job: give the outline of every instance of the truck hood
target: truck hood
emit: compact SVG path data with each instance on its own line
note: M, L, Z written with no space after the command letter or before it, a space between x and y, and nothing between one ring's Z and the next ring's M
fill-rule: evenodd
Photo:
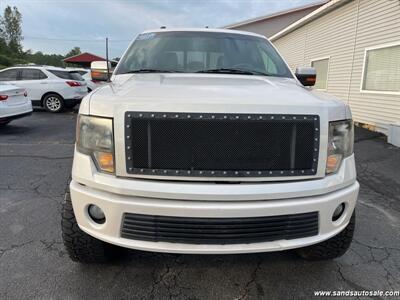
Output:
M310 90L302 86L294 79L262 76L219 74L134 74L113 76L113 82L96 90L85 99L81 106L81 113L109 117L122 116L125 111L186 112L243 113L273 113L296 114L317 114L330 120L335 120L349 118L349 111L344 103L327 94Z

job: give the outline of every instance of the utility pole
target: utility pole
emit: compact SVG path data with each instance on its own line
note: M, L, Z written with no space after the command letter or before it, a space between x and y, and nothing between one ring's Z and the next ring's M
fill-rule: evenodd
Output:
M109 64L108 49L108 37L106 37L106 56L107 72L107 77L109 83L110 81L110 75Z

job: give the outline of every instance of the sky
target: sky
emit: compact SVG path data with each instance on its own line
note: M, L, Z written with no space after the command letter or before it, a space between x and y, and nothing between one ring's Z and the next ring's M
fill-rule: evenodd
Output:
M25 50L40 51L47 53L66 54L72 47L79 46L83 52L87 51L105 57L105 37L110 38L109 47L110 57L120 57L131 41L142 31L163 26L170 28L187 27L205 27L216 28L248 19L300 6L318 2L318 0L0 0L0 11L2 12L7 5L16 6L22 14L23 22L22 28L24 39L22 43Z

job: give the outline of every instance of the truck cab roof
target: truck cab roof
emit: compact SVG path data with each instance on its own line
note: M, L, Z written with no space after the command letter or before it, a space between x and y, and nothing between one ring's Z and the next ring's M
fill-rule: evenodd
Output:
M142 32L141 34L151 33L164 32L206 32L225 33L236 34L254 36L266 39L268 39L264 36L259 34L246 31L234 30L230 29L214 28L159 28L155 29L150 29Z

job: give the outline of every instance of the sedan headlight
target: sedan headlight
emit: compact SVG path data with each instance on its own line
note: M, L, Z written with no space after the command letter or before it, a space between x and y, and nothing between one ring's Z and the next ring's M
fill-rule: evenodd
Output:
M334 173L338 170L343 159L349 156L353 153L354 135L354 129L352 120L346 120L342 121L329 122L329 126L328 153L326 167L326 174Z
M77 140L76 145L79 152L90 155L95 163L98 170L102 172L110 173L114 173L114 159L113 124L112 119L107 118L95 117L83 115L79 115L77 125Z

